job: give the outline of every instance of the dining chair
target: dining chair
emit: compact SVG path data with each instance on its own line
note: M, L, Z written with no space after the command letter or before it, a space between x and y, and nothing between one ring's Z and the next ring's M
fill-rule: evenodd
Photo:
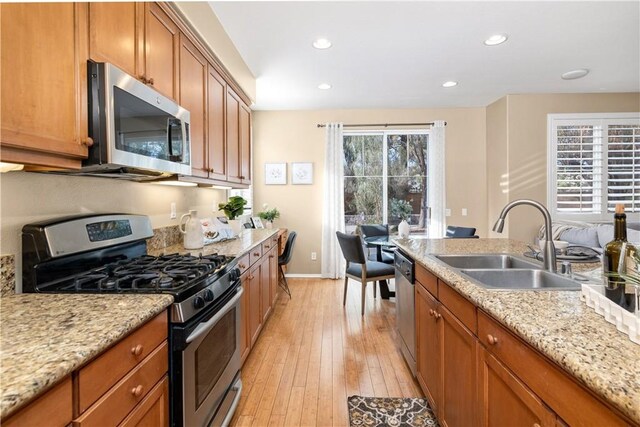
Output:
M445 238L479 238L479 236L475 235L476 229L477 228L469 227L451 226L447 226Z
M280 272L279 281L279 286L288 294L291 300L291 293L285 276L284 271L282 266L287 265L290 261L292 257L293 249L297 234L295 231L291 231L288 237L284 247L283 252L278 258L279 274Z
M392 278L394 277L395 271L394 266L382 262L367 260L365 255L362 241L360 235L351 235L339 232L335 232L344 257L346 261L343 306L346 305L346 301L349 278L361 282L362 293L361 296L361 315L364 315L365 306L366 284L369 282L374 282L374 299L376 296L376 291L375 282Z

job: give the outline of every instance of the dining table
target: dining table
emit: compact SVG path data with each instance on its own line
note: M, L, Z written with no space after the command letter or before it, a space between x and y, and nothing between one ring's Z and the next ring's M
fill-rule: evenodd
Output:
M363 240L367 248L376 248L376 261L380 262L384 262L383 252L391 253L396 249L396 245L391 240L389 235L384 235L380 236L365 237ZM379 281L380 289L380 294L382 299L388 299L395 296L395 291L390 290L386 280Z

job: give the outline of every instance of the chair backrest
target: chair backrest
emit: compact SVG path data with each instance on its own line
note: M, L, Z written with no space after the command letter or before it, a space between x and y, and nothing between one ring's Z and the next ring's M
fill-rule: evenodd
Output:
M389 228L388 224L364 224L359 226L363 237L364 238L378 236L389 236Z
M287 239L282 255L280 255L278 262L279 264L284 265L288 264L292 256L293 250L294 245L297 234L295 231L291 231Z
M366 262L362 241L360 235L351 235L343 233L338 231L336 233L338 241L342 251L343 255L347 261L360 264L365 264Z
M475 231L476 233L476 228L468 227L448 226L446 230L446 237L453 238L469 238L474 237Z

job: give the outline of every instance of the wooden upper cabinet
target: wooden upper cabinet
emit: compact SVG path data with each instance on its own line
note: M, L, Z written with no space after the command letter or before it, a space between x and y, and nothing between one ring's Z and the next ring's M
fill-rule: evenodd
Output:
M225 112L226 82L214 68L209 63L208 68L207 101L208 112L207 117L208 159L209 177L213 179L223 180L227 180L226 165L226 152L227 154L225 135Z
M556 423L556 415L545 406L539 398L535 395L502 364L480 345L478 345L478 390L480 417L480 426L484 427L495 426L528 426L553 427Z
M227 172L227 178L228 182L241 183L242 180L241 175L240 157L241 153L240 138L240 126L239 122L241 101L237 94L228 86L226 97L226 142L227 154L226 158Z
M86 62L88 58L86 32L86 4L62 3L5 3L0 5L1 23L1 129L2 161L54 167L80 168L81 159L87 156L87 90Z
M206 134L207 94L208 64L204 57L188 39L187 37L181 34L180 41L179 104L190 112L191 148L191 156L192 176L208 177L208 172L206 161L207 157Z
M251 184L251 109L243 102L240 103L239 118L240 150L240 179L243 184Z
M135 2L88 2L89 12L89 44L90 58L97 62L109 62L131 75L140 78L144 73L142 68L140 46L142 36L144 4Z
M177 99L179 44L180 31L178 27L156 3L145 3L144 48L144 74L146 82L168 98Z

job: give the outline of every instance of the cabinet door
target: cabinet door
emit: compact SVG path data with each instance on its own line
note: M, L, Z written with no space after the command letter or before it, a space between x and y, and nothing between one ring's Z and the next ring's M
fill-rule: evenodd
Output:
M258 337L262 327L261 298L260 275L261 271L260 264L258 263L251 268L248 278L249 288L249 329L251 346L253 346Z
M239 122L241 105L241 100L231 88L227 87L226 102L226 144L227 154L226 158L227 174L227 179L229 182L242 183L240 160L241 153L240 140L240 126Z
M248 278L249 274L247 273L242 276L241 280L241 284L244 292L240 303L241 311L242 325L240 333L241 333L240 342L240 351L242 363L245 361L250 351L251 345L251 336L249 324L250 296L250 286Z
M480 419L480 425L485 427L494 426L530 426L551 427L556 424L555 414L546 407L539 398L535 395L482 346L478 344L478 388Z
M141 68L139 47L142 36L143 24L143 4L135 2L89 2L89 42L90 58L97 62L109 62L131 75L140 78L145 73Z
M265 254L259 262L261 266L260 280L261 284L261 309L263 324L271 313L271 295L270 268L269 257Z
M169 426L169 413L168 376L161 380L136 407L132 411L120 425L120 427L164 427Z
M0 50L1 60L1 127L2 161L69 168L80 168L80 158L86 158L88 141L87 124L87 85L86 62L88 58L86 28L87 5L70 3L5 3L0 5L2 46Z
M227 180L226 167L226 152L225 127L225 112L226 82L209 63L208 68L208 79L207 94L208 110L207 119L208 157L209 177L213 179L223 180Z
M144 48L144 72L147 83L164 95L173 99L177 99L179 40L179 28L156 3L145 3Z
M417 366L417 379L431 406L435 413L439 412L442 392L441 331L441 322L437 316L438 302L420 283L415 284L415 312L417 348L416 362Z
M207 96L206 92L207 78L207 68L208 64L205 58L185 36L180 34L180 72L179 76L180 84L180 105L190 112L191 148L191 157L192 175L196 176L207 177L208 173L206 162L207 153L206 148L206 132L205 128L206 118L206 106Z
M476 352L477 340L473 334L441 304L438 311L441 315L442 331L442 385L441 406L438 415L445 425L452 426L469 426L477 424L477 400L476 396L477 388L477 371Z
M239 118L240 154L240 179L243 184L251 184L251 110L247 105L242 102L240 103Z

